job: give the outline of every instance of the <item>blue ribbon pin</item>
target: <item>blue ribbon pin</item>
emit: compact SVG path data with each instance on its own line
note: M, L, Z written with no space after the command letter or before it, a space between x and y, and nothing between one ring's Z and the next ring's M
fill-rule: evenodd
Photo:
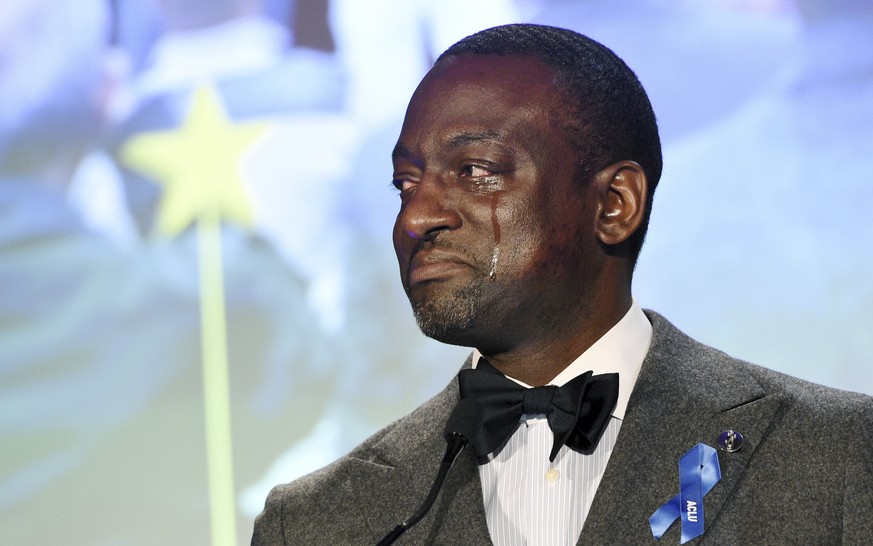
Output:
M703 534L704 530L704 518L703 499L721 478L721 473L716 450L700 442L679 459L680 492L662 505L650 516L649 520L654 539L660 539L670 526L681 517L681 545Z

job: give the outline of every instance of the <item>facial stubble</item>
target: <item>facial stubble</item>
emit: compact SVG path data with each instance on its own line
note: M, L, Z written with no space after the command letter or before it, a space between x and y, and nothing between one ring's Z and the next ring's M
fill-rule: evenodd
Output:
M438 341L450 344L464 344L463 340L465 332L475 325L481 312L485 285L486 281L478 280L466 286L453 289L446 295L422 294L417 297L407 288L407 292L417 324L425 335Z

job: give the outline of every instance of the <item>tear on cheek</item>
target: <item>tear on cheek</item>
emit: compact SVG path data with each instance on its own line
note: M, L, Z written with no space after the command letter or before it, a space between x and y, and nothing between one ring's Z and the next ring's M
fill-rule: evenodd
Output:
M501 235L500 226L497 217L497 211L500 194L503 193L499 191L492 194L491 207L491 220L495 245L491 259L491 265L489 273L489 280L492 281L496 280L497 274L497 267L500 251L499 247Z
M496 280L497 274L497 266L500 253L500 250L498 246L495 246L492 254L491 261L491 265L489 273L489 280L492 281Z

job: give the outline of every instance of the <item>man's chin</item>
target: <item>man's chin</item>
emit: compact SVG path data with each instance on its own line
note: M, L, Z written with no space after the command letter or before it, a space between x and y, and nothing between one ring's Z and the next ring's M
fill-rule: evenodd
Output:
M468 329L459 324L447 322L442 322L430 319L422 319L417 316L416 318L419 328L425 336L445 344L467 346L466 340Z
M470 329L474 326L479 310L480 290L474 287L467 288L438 296L413 290L410 296L410 300L415 318L420 329L426 336L444 343L458 345L466 345Z

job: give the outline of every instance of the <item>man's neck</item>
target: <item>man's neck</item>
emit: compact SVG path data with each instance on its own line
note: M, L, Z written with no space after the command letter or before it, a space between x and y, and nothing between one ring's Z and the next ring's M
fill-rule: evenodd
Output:
M493 366L506 375L532 386L546 385L620 321L630 308L632 300L629 295L626 301L618 305L604 306L596 313L579 321L564 321L563 327L552 336L546 336L528 343L516 345L509 351L490 353L480 350L482 354Z

